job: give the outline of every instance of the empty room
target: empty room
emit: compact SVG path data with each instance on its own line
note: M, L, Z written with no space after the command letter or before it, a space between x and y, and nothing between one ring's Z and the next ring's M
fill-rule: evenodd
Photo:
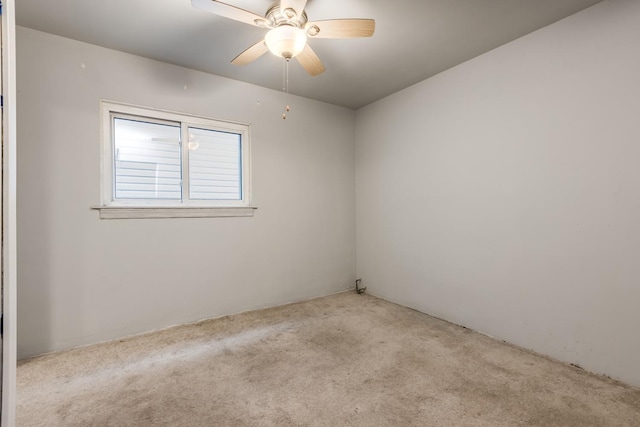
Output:
M224 0L165 0L59 1L21 0L15 2L16 240L15 298L4 298L5 313L15 313L14 337L4 325L3 426L640 426L640 0Z

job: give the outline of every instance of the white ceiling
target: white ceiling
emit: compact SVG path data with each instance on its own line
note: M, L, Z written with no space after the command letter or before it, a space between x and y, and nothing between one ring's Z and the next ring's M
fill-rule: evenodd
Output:
M310 20L342 18L372 18L376 20L376 32L372 38L343 40L315 39L309 42L325 65L326 72L316 77L308 76L294 60L290 70L290 91L295 94L330 103L356 109L597 3L602 0L308 0L306 10ZM189 0L18 0L17 5L17 24L26 27L275 89L282 89L282 61L269 53L243 68L229 62L239 53L261 39L267 31L192 8ZM274 0L225 0L230 4L263 15Z

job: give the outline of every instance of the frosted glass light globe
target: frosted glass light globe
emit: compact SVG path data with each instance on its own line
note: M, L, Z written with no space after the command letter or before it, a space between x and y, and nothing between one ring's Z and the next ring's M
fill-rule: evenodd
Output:
M305 31L299 28L287 25L281 25L281 26L274 28L267 33L265 37L265 42L270 51L276 56L290 59L301 53L306 44L307 38Z

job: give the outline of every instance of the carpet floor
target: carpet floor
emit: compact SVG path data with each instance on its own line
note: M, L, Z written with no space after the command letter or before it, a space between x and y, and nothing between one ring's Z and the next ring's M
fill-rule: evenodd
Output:
M305 302L236 315L20 361L18 368L18 426L476 426L640 426L640 390L601 377L366 294L343 293Z

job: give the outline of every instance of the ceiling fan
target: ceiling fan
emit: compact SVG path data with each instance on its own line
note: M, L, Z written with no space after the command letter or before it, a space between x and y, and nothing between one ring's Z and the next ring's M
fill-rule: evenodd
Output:
M269 30L263 39L244 51L231 61L234 65L247 65L269 51L275 55L289 60L295 56L301 66L312 76L318 75L325 71L325 67L307 42L308 38L326 38L337 39L365 37L371 37L375 29L375 19L344 19L309 21L304 9L308 0L282 0L273 4L267 11L264 17L234 6L215 0L192 0L193 7L213 13L217 15Z

